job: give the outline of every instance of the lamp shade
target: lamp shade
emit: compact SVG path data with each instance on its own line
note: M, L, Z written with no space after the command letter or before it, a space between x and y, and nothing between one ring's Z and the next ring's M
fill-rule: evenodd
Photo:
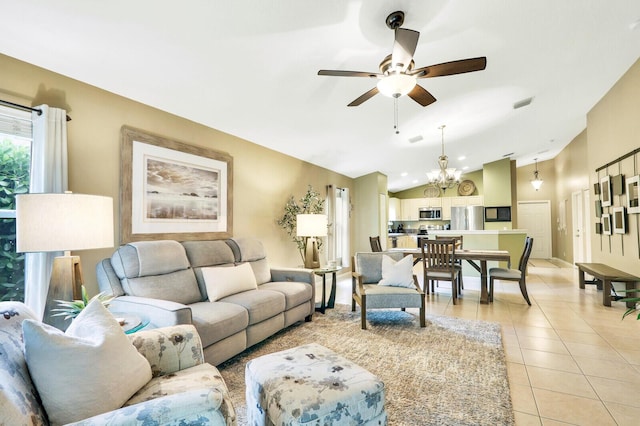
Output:
M299 237L318 237L327 235L327 228L328 220L326 215L318 214L298 214L296 217L296 225L297 223L296 234Z
M45 252L93 249L114 247L113 199L109 197L82 194L62 193L50 194L24 194L16 196L16 206L17 252Z

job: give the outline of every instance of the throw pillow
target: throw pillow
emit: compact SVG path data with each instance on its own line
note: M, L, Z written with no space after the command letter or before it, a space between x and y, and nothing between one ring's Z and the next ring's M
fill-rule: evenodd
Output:
M214 302L228 296L245 291L257 289L257 282L250 263L243 263L239 265L231 267L206 267L201 270L210 302Z
M25 358L32 378L50 420L51 424L67 424L119 408L136 392L152 379L150 364L134 347L114 317L102 304L99 300L94 300L76 317L65 332L31 319L24 320L22 324L23 329Z
M377 285L415 288L413 280L413 256L406 256L402 259L396 262L390 257L386 255L382 255L382 279Z

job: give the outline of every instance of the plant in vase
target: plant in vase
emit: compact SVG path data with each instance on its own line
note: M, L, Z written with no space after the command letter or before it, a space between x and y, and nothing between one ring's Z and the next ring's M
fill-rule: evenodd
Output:
M639 308L640 301L640 297L629 297L618 300L621 302L633 302L635 307L628 308L623 315L622 319L635 312L638 312L636 319L640 321L640 306ZM618 290L618 292L626 293L630 293L639 292L635 288L630 290Z
M52 312L57 312L51 316L64 316L64 320L76 318L83 309L93 300L98 299L107 308L114 297L105 293L100 293L89 299L86 290L85 285L81 286L82 299L70 301L56 300L60 308L52 309Z
M309 239L308 237L297 237L297 215L302 214L322 214L324 210L324 201L316 191L309 185L306 193L298 202L292 194L284 206L284 213L281 219L277 220L277 224L282 227L296 244L302 260L305 264L305 256L307 243ZM316 239L317 248L320 252L322 245L322 239Z

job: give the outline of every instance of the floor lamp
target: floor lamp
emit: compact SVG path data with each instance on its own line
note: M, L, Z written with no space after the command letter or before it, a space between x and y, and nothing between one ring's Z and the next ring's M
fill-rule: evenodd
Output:
M328 221L326 215L318 214L298 214L296 217L296 236L306 238L305 251L305 259L304 267L310 269L319 268L320 264L316 238L328 235L327 234L327 225Z
M51 309L58 307L55 300L81 300L81 288L83 284L80 256L71 256L70 251L114 247L113 202L112 197L66 193L56 193L52 194L24 194L16 196L16 252L64 252L63 256L54 257L43 321L64 330L69 322L59 317L51 316Z

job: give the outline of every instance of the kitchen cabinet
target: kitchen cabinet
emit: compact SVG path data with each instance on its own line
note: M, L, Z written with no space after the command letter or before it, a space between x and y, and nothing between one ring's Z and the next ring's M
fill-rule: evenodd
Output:
M402 214L401 201L400 199L391 197L390 199L389 197L389 205L388 220L391 221L396 221L401 220Z
M412 220L414 221L419 220L418 211L420 207L425 207L422 203L422 199L401 199L401 220L407 221Z
M455 198L453 197L443 197L441 203L442 201L442 220L450 220L451 218L451 214L452 198Z

